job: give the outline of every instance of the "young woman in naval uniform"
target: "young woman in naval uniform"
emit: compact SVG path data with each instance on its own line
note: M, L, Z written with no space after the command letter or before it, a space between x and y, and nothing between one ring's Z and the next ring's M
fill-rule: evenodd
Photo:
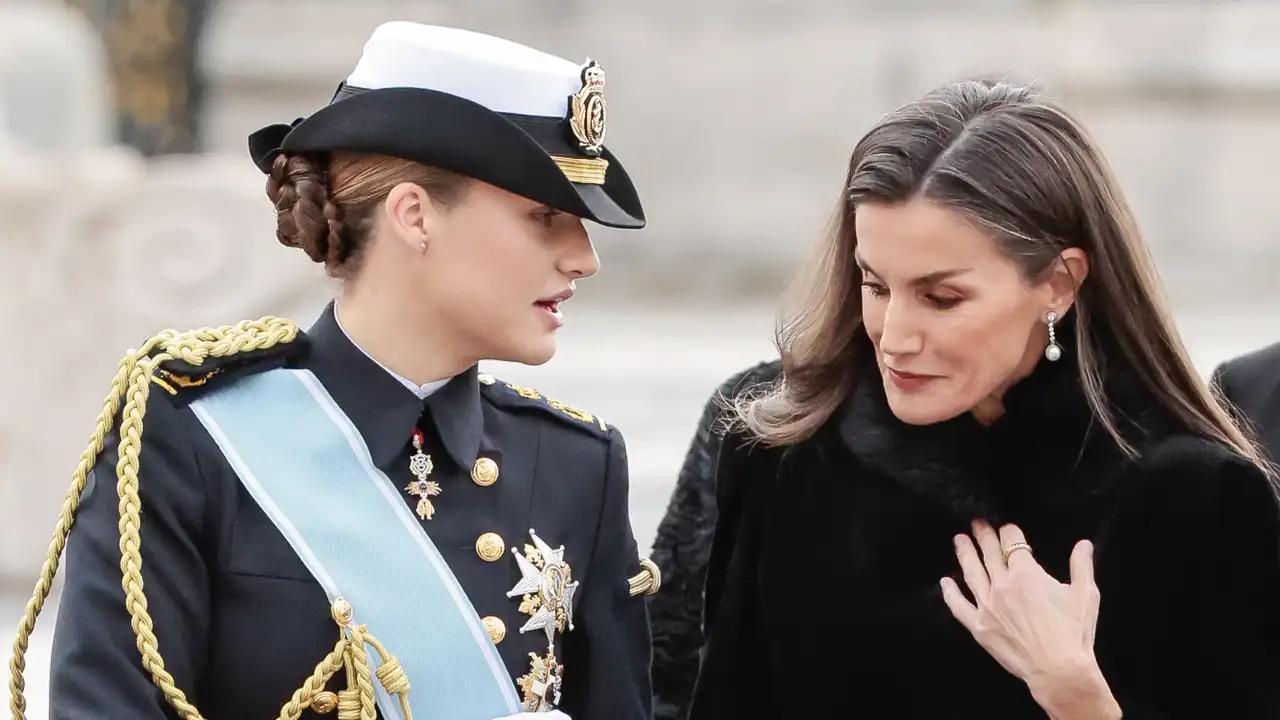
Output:
M638 553L628 518L628 463L621 434L592 414L476 371L485 358L539 364L552 358L564 303L600 266L583 221L626 229L644 226L642 206L624 168L603 144L605 71L596 63L576 64L502 39L454 29L393 21L373 32L356 67L326 107L294 123L263 128L248 143L278 215L278 241L301 250L341 282L341 292L306 332L279 317L186 333L163 332L123 361L93 441L85 453L15 648L13 716L23 718L22 655L69 529L66 577L52 653L51 718L252 719L314 717L479 720L552 712L578 720L642 720L650 717L649 638L644 596L657 587L656 569Z

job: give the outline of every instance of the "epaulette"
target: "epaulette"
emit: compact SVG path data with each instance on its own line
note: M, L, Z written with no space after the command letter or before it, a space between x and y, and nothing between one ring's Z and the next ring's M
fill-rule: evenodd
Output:
M482 394L496 405L512 408L525 408L540 411L569 425L591 432L598 436L607 437L609 432L608 424L600 417L547 396L534 389L502 381L487 373L481 373L478 378L482 388Z
M172 342L160 344L149 353L151 358L162 357L151 377L151 382L165 392L176 406L184 406L202 396L239 378L288 365L304 353L309 346L305 333L283 320L271 337L260 336L260 340L219 347L207 329L178 334ZM196 349L183 357L183 349Z

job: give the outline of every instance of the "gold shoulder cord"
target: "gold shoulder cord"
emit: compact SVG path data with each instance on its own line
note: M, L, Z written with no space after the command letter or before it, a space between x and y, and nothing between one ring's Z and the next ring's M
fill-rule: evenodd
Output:
M154 372L162 362L176 358L197 367L210 357L222 358L294 341L298 327L286 320L269 316L258 320L182 333L166 329L137 349L130 351L120 363L88 447L80 457L37 582L17 630L10 667L11 712L13 720L25 720L24 658L37 618L47 598L61 558L88 475L104 447L122 398L126 399L123 411L117 467L122 584L144 668L150 672L155 684L184 720L204 720L164 667L143 587L138 482L143 420ZM321 661L281 710L277 720L298 720L305 709L336 713L339 720L375 720L376 708L366 646L371 646L383 660L374 675L389 693L397 696L406 720L412 720L407 697L410 685L399 664L363 626L353 622L354 611L344 599L334 602L331 612L340 632L334 650ZM348 688L335 694L322 689L334 674L345 669Z

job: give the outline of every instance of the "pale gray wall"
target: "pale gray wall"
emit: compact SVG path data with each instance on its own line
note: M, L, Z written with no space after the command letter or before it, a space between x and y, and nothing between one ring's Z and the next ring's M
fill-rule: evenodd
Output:
M655 294L695 292L711 300L746 289L762 295L776 292L787 270L824 226L838 193L847 155L862 130L880 113L951 77L994 72L1043 82L1094 128L1121 177L1176 295L1228 294L1239 300L1276 299L1263 291L1280 266L1280 207L1273 203L1273 168L1280 164L1280 6L1271 2L1138 2L1069 0L918 0L890 2L835 0L730 0L615 2L472 0L459 2L307 0L221 0L205 53L211 81L207 146L242 154L245 135L257 126L306 113L323 103L356 60L365 37L379 21L396 18L457 25L507 36L574 59L595 57L609 73L610 142L641 186L652 223L642 234L597 232L612 288L648 288Z

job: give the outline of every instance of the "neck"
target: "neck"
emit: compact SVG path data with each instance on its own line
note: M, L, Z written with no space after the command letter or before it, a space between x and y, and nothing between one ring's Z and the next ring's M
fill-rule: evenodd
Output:
M356 344L385 367L419 385L450 378L459 374L479 361L460 351L455 340L438 319L425 312L405 308L404 294L370 287L363 288L357 283L342 294L338 302L342 327Z
M970 412L977 421L985 427L989 427L1001 418L1006 412L1004 400L1010 389L1030 376L1035 370L1040 360L1040 351L1038 346L1034 343L1028 347L1020 364L1011 378L1006 381L999 389L976 404Z
M985 427L989 427L1002 417L1005 412L1002 395L994 395L983 400L972 408L971 413L978 422Z

